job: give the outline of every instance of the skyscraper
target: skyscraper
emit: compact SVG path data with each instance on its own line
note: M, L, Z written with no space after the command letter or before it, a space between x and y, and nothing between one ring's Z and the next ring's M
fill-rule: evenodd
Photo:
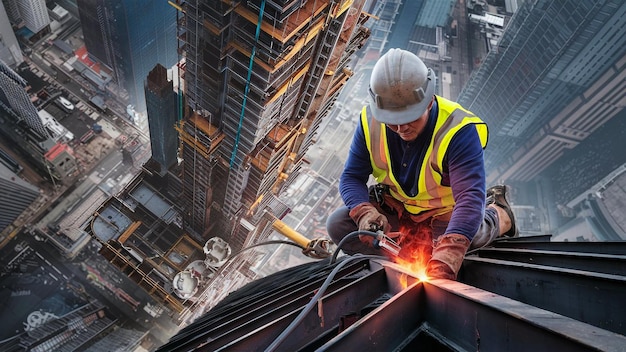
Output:
M50 24L50 19L48 14L45 0L3 0L10 19L15 25L22 20L26 28L36 34Z
M623 153L614 151L623 150L623 137L619 137L620 131L624 131L624 93L626 89L626 75L624 68L626 61L626 3L619 0L551 1L542 0L524 3L512 18L499 42L487 55L474 72L458 100L463 105L484 119L489 124L490 138L485 157L488 184L502 182L522 184L539 180L552 180L552 185L522 193L527 197L526 201L541 205L543 200L529 199L538 194L544 197L553 192L556 204L544 204L546 213L573 200L626 161ZM607 130L615 132L612 137L605 137ZM575 164L575 168L567 167L568 162Z
M149 125L152 158L159 163L161 174L165 174L166 170L177 162L178 136L174 127L177 121L177 96L173 89L173 83L167 79L167 69L158 63L148 75L145 86L145 90L147 110Z
M186 209L184 219L189 231L203 236L213 231L226 238L234 248L239 248L256 230L251 218L258 219L282 188L293 180L292 175L301 168L304 154L315 140L318 125L327 112L351 73L347 65L350 57L364 42L369 33L361 26L367 17L360 15L364 1L313 1L299 2L258 0L228 4L222 1L185 1L182 7L185 14L183 24L186 58L184 77L187 102L192 111L182 123L180 130L183 159L183 205Z
M39 190L34 186L23 180L0 162L0 196L2 200L0 203L0 232L6 228L39 196Z
M111 68L115 79L119 86L127 91L130 104L134 105L137 111L145 111L145 98L143 88L143 83L150 70L158 63L166 67L174 65L178 60L176 32L176 10L165 1L131 0L79 0L78 6L86 47L90 55L98 61L105 64Z
M43 176L51 178L53 183L57 180L65 182L73 182L77 176L78 166L71 147L66 144L67 138L64 134L67 130L58 130L58 122L50 123L51 116L42 110L41 116L31 101L27 91L28 83L20 76L0 60L0 118L2 122L0 126L0 132L8 143L12 143L12 148L19 151L23 156L28 157L30 162Z
M0 1L0 60L1 60L11 67L16 67L24 61L23 58L22 53L12 28L3 4Z
M148 75L145 86L153 149L153 159L163 163L159 171L175 171L157 175L152 163L145 164L141 175L122 192L109 200L94 216L99 219L88 225L86 231L103 243L100 253L136 281L157 300L180 312L196 303L202 304L204 299L195 297L194 289L205 290L211 285L227 285L211 275L189 278L196 282L193 290L179 273L200 260L203 252L209 259L211 241L228 242L228 251L240 249L246 241L255 241L270 233L262 215L268 210L278 216L289 210L276 197L283 186L289 184L304 162L304 153L315 140L318 126L352 72L347 66L350 57L366 40L368 32L362 25L368 17L361 14L362 1L338 3L327 1L309 1L302 8L262 1L257 10L252 3L225 4L221 1L174 3L183 13L180 37L185 39L185 69L182 73L186 97L192 103L186 106L183 120L178 122L171 82L167 82L165 67L157 66ZM175 122L181 144L182 167L163 170L175 156L176 145L168 131ZM238 263L246 273L254 256L242 256ZM114 218L119 233L109 236L107 217ZM176 171L182 171L181 181L172 182ZM225 21L214 28L217 19ZM277 28L278 18L284 23Z
M39 142L48 139L48 134L39 116L35 107L31 101L26 91L28 85L26 81L14 71L7 66L4 62L0 61L0 106L6 116L10 116L12 121L24 124L30 128Z

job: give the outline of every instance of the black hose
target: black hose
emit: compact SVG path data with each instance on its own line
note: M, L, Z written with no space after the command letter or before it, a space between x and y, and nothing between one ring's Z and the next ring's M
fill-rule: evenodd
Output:
M336 266L328 276L322 285L306 306L303 309L300 313L290 324L265 350L267 352L275 351L293 331L297 326L306 316L310 312L332 282L332 280L339 271L342 268L353 260L362 260L363 258L378 259L387 259L386 257L374 255L356 255L347 258ZM367 232L360 234L376 235L376 233L365 231L356 231L347 235L357 235L361 232ZM343 239L338 246L342 244Z
M358 230L350 233L343 238L337 245L337 247L329 263L329 264L333 265L336 260L339 251L345 243L348 240L360 235L365 235L370 236L374 238L378 238L378 233L370 231L362 230Z

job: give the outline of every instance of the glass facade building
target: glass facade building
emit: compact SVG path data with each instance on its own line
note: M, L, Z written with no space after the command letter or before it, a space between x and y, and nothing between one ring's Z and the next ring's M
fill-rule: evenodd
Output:
M4 111L3 115L8 116L13 121L28 126L33 132L37 134L38 140L46 140L49 136L38 114L37 110L31 101L26 89L28 83L20 76L0 60L0 109Z
M603 124L621 113L624 100L624 78L623 69L626 51L626 3L620 0L584 1L577 0L557 1L540 0L524 3L514 15L496 48L488 53L478 69L474 71L457 101L486 121L490 130L490 139L486 154L488 183L511 180L529 181L562 155L565 150L574 148ZM611 89L600 90L603 86Z
M0 232L8 226L39 196L39 189L22 179L6 167L0 161L0 192L3 196L2 202L0 202Z
M16 1L18 9L25 26L34 33L36 33L40 31L50 24L50 20L45 0L19 0L21 1Z
M487 122L490 133L485 159L488 186L504 183L511 186L511 197L518 227L523 234L553 233L560 240L614 240L624 236L623 204L626 196L619 188L607 191L611 184L625 181L617 179L626 165L626 154L622 153L626 134L626 74L624 70L626 63L626 3L620 0L570 0L558 1L538 0L522 4L506 26L501 38L491 49L471 76L457 101Z
M178 61L176 30L177 26L177 10L166 1L126 0L105 1L101 0L86 0L78 2L80 17L87 49L92 57L112 68L114 76L120 87L124 88L128 92L130 104L134 105L137 111L145 111L145 103L143 82L150 71L157 63L169 68Z
M6 11L3 4L0 1L0 60L1 60L11 67L16 67L24 61L22 52L12 28Z
M167 80L167 69L161 65L157 64L149 74L146 81L145 88L145 92L149 125L152 158L159 163L161 174L165 173L169 167L176 164L177 160L178 138L177 132L174 128L177 121L177 95L173 90L173 82Z

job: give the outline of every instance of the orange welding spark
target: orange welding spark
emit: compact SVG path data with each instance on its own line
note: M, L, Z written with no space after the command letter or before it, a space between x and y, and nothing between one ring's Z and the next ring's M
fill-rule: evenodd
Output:
M396 263L403 267L413 274L421 281L427 281L426 268L432 254L432 241L430 237L430 233L425 231L424 228L414 227L401 227L400 231L402 234L399 239L399 244L401 247Z
M420 263L413 262L402 260L404 259L397 259L397 264L404 268L411 273L421 281L428 281L428 278L426 274L426 266Z

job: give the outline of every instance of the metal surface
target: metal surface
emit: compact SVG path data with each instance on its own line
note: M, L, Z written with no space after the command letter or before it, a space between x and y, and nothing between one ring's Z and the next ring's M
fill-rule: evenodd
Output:
M411 287L391 299L320 348L319 350L336 351L359 350L363 351L374 350L392 350L391 346L398 346L419 327L423 320L422 311L424 298L423 287L421 283L414 283Z
M534 250L510 248L485 248L478 252L481 258L488 258L548 266L581 270L597 272L616 275L626 275L626 255L604 254L573 252L566 252L547 250Z
M424 286L427 299L425 315L427 320L436 329L443 333L447 339L453 341L466 350L479 351L587 351L591 350L614 351L622 351L626 341L624 336L599 329L584 323L519 302L473 287L457 282L439 280Z
M521 249L544 250L570 252L593 253L600 254L605 254L626 255L626 241L598 242L557 242L531 241L527 240L523 237L519 237L520 240L502 240L493 243L493 247L500 248L512 248Z
M493 259L488 258L466 257L459 277L462 282L533 306L551 311L599 327L622 334L626 334L626 308L623 303L626 296L626 277L619 275L614 275L580 270L561 268Z
M232 293L227 302L216 307L193 324L180 331L164 348L174 344L177 348L197 346L202 343L209 350L214 350L221 346L227 345L241 337L266 325L271 329L275 329L273 339L291 321L282 319L308 303L314 292L321 286L333 267L328 265L320 265L307 270L287 269L284 274L267 277L263 282L256 282L253 288L239 290L239 295ZM363 276L369 276L369 261L364 259L355 261L341 271L337 277L336 283L330 287L330 291L344 287L350 282L358 279ZM380 290L374 274L374 289ZM249 342L243 341L240 346ZM291 270L296 271L292 276Z
M197 321L184 329L160 350L174 349L210 351L227 350L263 351L270 346L277 351L344 351L348 350L447 351L623 351L626 344L623 300L626 277L622 276L472 256L466 258L461 279L475 287L459 282L440 280L423 283L400 267L383 259L370 259L363 257L341 257L337 263L329 265L328 261L312 263L262 279L237 292ZM574 265L616 259L612 256L586 255L581 262L573 258ZM502 250L496 251L481 249L479 256L510 252L523 258L523 251ZM333 276L332 269L344 264L348 264ZM321 290L322 294L316 301L310 300ZM331 280L328 288L324 290L325 279ZM309 311L304 309L312 303L314 308ZM551 253L568 257L569 253Z
M580 322L460 283L444 280L438 280L431 283L416 283L400 295L398 295L319 349L326 351L369 350L392 350L391 346L404 346L410 343L411 332L424 328L425 321L428 330L434 330L436 336L445 336L445 343L450 350L473 351L590 351L598 350L607 351L621 351L626 341L624 336L601 330Z
M365 306L382 296L388 290L385 277L383 270L377 270L352 282L342 277L343 285L337 285L329 290L327 295L318 302L318 308L309 312L291 335L299 338L290 338L280 345L279 350L288 351L295 351L308 342L316 340L318 336L330 331L337 331L340 318L348 312L357 312ZM304 304L289 306L292 310L289 314L281 315L278 319L263 326L252 333L246 335L230 344L223 346L216 350L239 350L246 351L253 350L261 346L269 346L274 340L297 316Z

